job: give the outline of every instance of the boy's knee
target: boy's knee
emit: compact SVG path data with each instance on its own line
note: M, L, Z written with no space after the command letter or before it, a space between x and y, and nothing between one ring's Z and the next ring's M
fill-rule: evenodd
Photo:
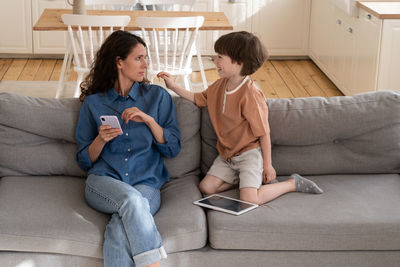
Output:
M240 200L247 202L253 203L255 204L259 204L259 200L258 197L250 197L246 196L244 197L240 197Z
M260 204L260 200L258 196L257 190L241 190L240 195L240 200L256 204Z
M202 180L199 185L199 190L204 194L208 195L216 193L215 189L205 180Z

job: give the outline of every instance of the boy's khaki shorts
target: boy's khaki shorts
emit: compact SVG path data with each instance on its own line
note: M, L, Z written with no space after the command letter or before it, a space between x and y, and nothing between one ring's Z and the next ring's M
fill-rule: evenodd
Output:
M261 186L262 182L263 160L261 150L259 147L244 152L241 154L232 158L230 163L225 160L220 156L217 157L208 172L208 174L219 178L225 182L231 184L235 184L239 183L239 188L245 188L249 187L258 189Z

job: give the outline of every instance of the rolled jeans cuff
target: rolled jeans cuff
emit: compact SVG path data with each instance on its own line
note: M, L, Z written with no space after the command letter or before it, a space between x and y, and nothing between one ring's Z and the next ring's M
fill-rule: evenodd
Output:
M142 267L156 262L159 261L164 258L167 258L167 255L165 250L163 246L162 246L159 248L147 251L143 253L137 255L133 257L134 262L136 267Z

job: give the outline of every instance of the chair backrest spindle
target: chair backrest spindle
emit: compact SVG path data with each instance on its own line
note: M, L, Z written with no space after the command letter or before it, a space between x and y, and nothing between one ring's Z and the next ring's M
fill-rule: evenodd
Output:
M176 28L173 33L174 33L172 39L173 37L173 39L172 43L174 44L173 51L173 57L172 68L175 69L176 65L176 57L178 49L178 40L179 32L177 28Z
M164 30L164 66L168 66L168 32L166 28Z
M142 36L146 43L149 60L148 74L151 76L156 74L161 71L165 71L171 73L171 75L182 75L186 77L192 72L191 65L192 58L196 50L195 47L198 30L203 24L204 20L204 17L199 16L197 17L138 17L135 19L137 24L141 29Z
M63 14L61 18L64 23L68 26L69 43L73 53L74 70L76 71L78 75L75 96L79 96L79 85L83 78L83 75L90 71L90 68L94 60L96 51L102 44L107 35L115 30L126 26L130 21L130 16L103 16L85 15ZM97 42L94 37L94 36L96 36Z

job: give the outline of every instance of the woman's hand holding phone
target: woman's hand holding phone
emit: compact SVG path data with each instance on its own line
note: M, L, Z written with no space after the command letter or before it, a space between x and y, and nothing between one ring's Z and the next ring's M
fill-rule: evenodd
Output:
M122 130L119 123L118 118L115 116L102 116L100 117L102 124L99 128L99 136L102 141L106 143L118 136L122 134Z

